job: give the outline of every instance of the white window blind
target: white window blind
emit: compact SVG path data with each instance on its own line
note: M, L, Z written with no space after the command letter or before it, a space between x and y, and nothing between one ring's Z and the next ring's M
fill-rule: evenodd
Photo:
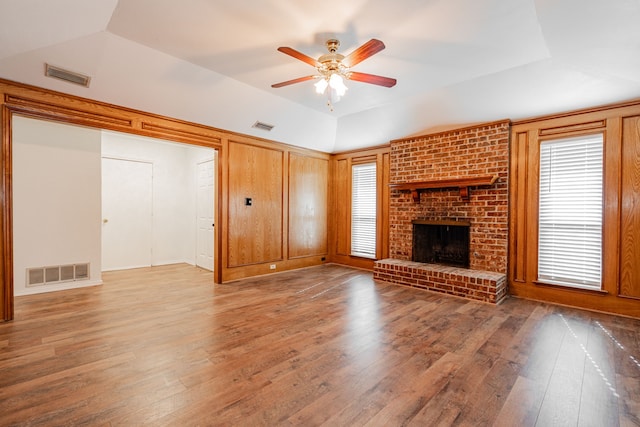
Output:
M376 163L370 163L366 164L352 165L352 186L351 233L351 255L371 258L375 258L376 252L376 168Z
M582 288L601 289L601 276L603 160L603 135L591 135L575 138L547 141L541 143L540 152L539 244L538 249L538 279L541 281Z

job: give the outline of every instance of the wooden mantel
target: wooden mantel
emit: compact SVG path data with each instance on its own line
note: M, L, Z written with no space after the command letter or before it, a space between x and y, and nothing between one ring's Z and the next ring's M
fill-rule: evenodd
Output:
M420 191L425 190L439 188L458 188L462 199L468 202L469 198L469 194L468 187L477 186L488 186L493 184L498 180L499 176L497 175L488 175L484 176L457 178L439 180L405 183L389 184L390 190L407 190L411 192L414 202L419 203L420 199Z

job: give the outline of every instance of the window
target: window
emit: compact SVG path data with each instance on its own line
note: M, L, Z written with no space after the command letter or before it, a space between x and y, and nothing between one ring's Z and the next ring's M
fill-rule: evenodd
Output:
M542 142L540 148L539 232L538 249L538 277L540 281L569 286L601 290L602 204L603 172L603 138L600 134L587 136Z
M351 255L370 258L375 258L376 254L376 213L377 209L376 196L376 163L368 163L366 164L358 164L352 166L352 195L351 218Z

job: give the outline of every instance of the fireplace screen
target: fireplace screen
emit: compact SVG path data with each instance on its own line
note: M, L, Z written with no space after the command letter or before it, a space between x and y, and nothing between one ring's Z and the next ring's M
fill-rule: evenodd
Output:
M416 262L420 262L453 266L467 268L469 267L469 243L470 223L461 221L434 221L414 220L413 227L412 260Z

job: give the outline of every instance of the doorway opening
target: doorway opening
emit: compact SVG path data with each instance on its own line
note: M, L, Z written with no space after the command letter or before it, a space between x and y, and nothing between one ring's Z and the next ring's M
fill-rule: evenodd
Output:
M116 197L110 198L107 189L109 168L103 166L103 270L109 270L182 263L187 263L213 271L214 239L213 227L215 214L215 165L216 151L210 148L182 144L115 132L102 131L102 151L103 163L118 161L131 169L139 170L141 162L149 164L145 177L126 178L126 173L119 171L115 179L117 186L114 190ZM113 224L108 212L120 212L134 220L141 212L149 217L150 231L149 238L126 230L134 226ZM115 265L108 264L105 255L115 252L121 257L137 245L135 253L148 255L148 263L139 266L140 259L134 256ZM137 218L142 230L145 226L145 218ZM151 182L145 189L140 188L141 182ZM117 238L105 238L110 234L116 234ZM129 194L120 198L118 194ZM206 226L204 232L199 231Z
M13 295L18 296L101 284L101 271L178 263L197 265L197 171L199 163L212 161L212 178L216 177L217 153L215 149L13 115L12 119L13 179L13 238L14 260ZM27 286L26 273L29 268L78 264L89 265L89 277L83 281L61 281L45 286ZM214 181L209 187L213 193L207 197L212 205L208 212L215 217L217 196L215 192L218 183ZM211 231L209 245L213 266L215 237ZM122 221L120 232L108 234ZM111 185L106 195L102 187ZM110 211L115 205L120 212ZM143 250L134 250L142 243Z

